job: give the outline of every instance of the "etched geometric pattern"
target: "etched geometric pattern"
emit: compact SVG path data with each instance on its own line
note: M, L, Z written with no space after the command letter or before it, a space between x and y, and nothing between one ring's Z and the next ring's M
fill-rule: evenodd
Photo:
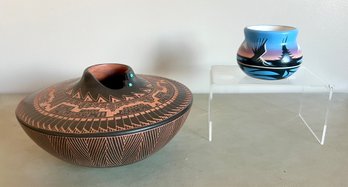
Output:
M74 137L58 136L46 134L33 130L22 124L22 126L26 133L41 147L53 155L61 159L74 164L93 167L108 167L117 166L134 163L143 159L157 151L170 141L179 130L181 128L189 113L188 109L182 116L168 123L152 129L136 133L116 136L92 137Z
M188 88L181 84L175 81L163 78L141 75L142 78L148 83L141 93L130 93L130 95L115 96L111 95L107 98L100 97L96 98L92 98L88 93L84 95L78 91L73 93L72 89L73 81L67 81L53 86L38 93L35 98L28 98L20 103L16 110L17 117L21 122L33 128L62 133L77 134L115 132L141 128L165 121L170 119L187 109L192 102L192 95Z

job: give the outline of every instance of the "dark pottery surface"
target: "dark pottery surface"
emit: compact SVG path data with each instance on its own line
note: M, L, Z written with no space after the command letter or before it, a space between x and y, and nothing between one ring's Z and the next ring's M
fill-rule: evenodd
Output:
M53 155L68 162L79 165L95 167L109 167L130 164L143 159L157 151L169 142L180 129L189 113L192 102L192 94L188 88L182 84L172 80L156 76L142 75L136 75L130 67L120 64L99 64L87 68L80 79L75 79L62 82L28 96L20 102L16 110L16 117L25 131L38 145Z

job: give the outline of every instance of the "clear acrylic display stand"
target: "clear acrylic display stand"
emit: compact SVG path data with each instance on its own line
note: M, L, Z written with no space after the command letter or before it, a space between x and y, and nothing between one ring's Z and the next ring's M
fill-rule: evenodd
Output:
M321 145L324 144L330 107L333 93L333 86L319 79L321 78L303 66L300 67L295 74L286 79L273 81L256 79L248 76L236 65L215 65L211 67L210 74L210 91L208 107L209 140L212 141L212 126L213 124L211 115L211 103L213 99L213 93L216 88L219 87L223 89L228 87L228 93L286 93L290 92L295 93L302 93L302 98L300 104L298 115L303 122L312 134ZM304 94L313 92L328 93L327 102L321 138L318 137L306 120L302 114L303 106L303 100ZM226 93L226 90L222 92Z

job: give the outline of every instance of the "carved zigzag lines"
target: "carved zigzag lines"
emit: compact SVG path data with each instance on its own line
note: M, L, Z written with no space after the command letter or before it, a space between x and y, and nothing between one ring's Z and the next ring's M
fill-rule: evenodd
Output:
M123 152L122 163L124 164L128 164L133 162L137 160L139 160L139 150L141 150L137 148L139 148L141 144L141 140L143 139L144 133L139 133L137 134L128 136L126 139L125 147L125 151Z
M111 137L106 139L109 140L105 142L108 144L107 149L104 153L106 156L108 162L105 164L110 165L119 165L122 163L124 155L123 154L125 151L125 141L123 141L121 137L115 137L113 138ZM109 151L112 154L108 154Z
M98 165L98 163L102 163L103 165L100 166L106 166L108 162L106 156L107 155L109 150L106 138L93 138L89 139L83 139L89 143L89 151L91 155L91 158L94 163Z
M173 114L177 113L181 110L183 106L187 106L187 102L190 100L187 97L183 103L179 102L177 107L172 109L164 108L152 109L152 112L147 112L137 115L129 116L131 121L131 126L135 126L138 124L139 127L160 121L167 118ZM53 126L54 129L50 128L50 124L52 124L55 120L56 122L56 118L50 118L45 116L41 116L41 120L42 126L48 128L49 130L62 131L73 133L87 133L101 131L100 127L98 130L90 128L89 130L82 128L81 131L76 128L82 122L80 121L76 122L78 123L73 123L69 121L63 120L62 119L57 122L55 126ZM32 119L33 115L29 115L19 112L20 113L19 117L23 119L24 117L24 121L32 126L40 126L37 119ZM116 126L116 120L112 120L107 122L107 128L102 132L110 131L114 131ZM120 130L126 130L131 127L125 126ZM92 123L100 123L100 121L92 121ZM83 121L82 123L86 124L88 121ZM150 122L149 119L153 119ZM138 117L143 116L140 118Z
M88 141L81 139L83 140L79 140L75 138L68 138L70 139L66 139L66 145L71 151L71 153L75 159L74 159L76 163L79 160L87 160L91 162L93 164L95 164L93 160L89 150L88 151L89 146ZM86 163L79 163L82 164L88 164Z
M64 94L66 94L73 98L82 100L86 102L100 102L98 103L109 102L116 103L122 101L118 98L114 97L111 95L107 98L100 95L96 96L96 98L91 95L90 92L85 93L87 94L82 94L82 93L81 89L73 90L73 88L69 88L64 91ZM137 99L142 97L146 94L142 93L136 93L132 92L128 95L122 95L122 99L123 99L128 101L129 100ZM145 76L143 77L147 82L147 84L143 91L147 92L145 93L151 93L149 92L153 91L153 86L149 80L152 78ZM156 80L158 79L154 79L152 81ZM160 80L160 81L164 81L165 82L164 80Z
M162 83L166 82L162 80L161 82L157 82L156 86L162 88L158 90L163 92L170 88L172 89L173 94L169 100L161 105L157 106L153 105L152 109L137 113L137 111L133 111L134 114L127 115L120 117L123 121L127 116L131 122L126 124L118 122L119 126L112 122L119 120L113 117L99 119L106 122L98 121L86 121L86 118L66 117L55 114L49 112L61 105L67 104L61 99L63 95L61 90L57 90L59 87L53 87L45 93L40 93L34 100L34 106L37 112L41 116L34 117L30 113L30 117L26 117L29 125L48 130L71 133L83 133L106 132L123 130L127 130L131 128L136 128L149 125L152 123L157 123L158 121L162 121L178 113L186 108L192 97L186 87L179 85L178 87L173 84L174 82L167 82L171 87L166 87ZM76 108L78 106L73 101L72 103L68 102L68 106L72 107L71 112L78 112L81 110ZM79 127L84 126L87 124L89 125L93 124L97 124L98 128L88 128L88 130ZM179 90L185 91L188 97L184 98L181 97L178 99ZM107 113L111 117L117 111L114 111ZM83 109L91 110L97 108L91 107L87 107ZM166 105L172 103L173 108L166 107ZM54 97L54 103L47 103L47 101L51 102ZM118 108L119 111L124 108ZM147 102L142 104L148 104ZM133 110L132 108L127 110Z
M138 101L129 103L125 105L119 107L115 110L111 110L107 108L91 107L82 107L73 103L67 102L66 101L62 102L58 102L56 105L52 104L53 101L56 96L55 97L57 91L54 89L49 89L47 94L48 98L47 101L39 103L39 106L43 108L45 112L49 112L61 106L70 107L72 107L71 112L76 113L80 112L83 110L99 110L99 112L104 112L106 113L106 117L112 117L115 115L120 113L124 108L128 108L133 106L137 106L141 104L147 105L152 107L152 108L163 105L164 106L168 105L169 103L173 102L173 99L177 97L178 93L178 92L177 88L173 84L169 82L175 90L173 98L167 102L162 104L159 100L161 99L154 96L158 93L168 93L168 89L164 86L160 84L167 83L163 80L160 81L156 83L158 90L157 89L153 95L152 93L153 102ZM80 100L80 92L76 92L78 93L74 94L73 98L79 98ZM105 98L102 102L106 102ZM39 112L43 112L44 111L38 110ZM100 102L99 100L98 98L98 102Z
M66 139L58 136L50 136L48 137L50 144L51 142L51 146L56 153L58 157L63 159L64 160L69 161L75 163L76 163L76 161L73 155L73 153L67 143Z
M138 141L143 139L143 133L139 133L141 134L119 137L88 138L78 138L50 137L49 138L53 148L59 156L59 157L79 165L89 165L97 167L104 167L120 165L128 164L140 159L144 156L140 151L143 149L141 147L142 141ZM151 152L147 153L150 154Z
M120 136L83 138L73 137L52 136L40 133L27 128L26 131L34 141L49 152L64 160L77 164L86 166L101 167L119 166L120 165L129 164L145 158L151 154L157 151L173 138L183 124L189 112L186 112L183 116L167 124L154 129L138 133Z
M145 158L146 156L151 154L152 153L153 153L158 141L158 138L160 131L159 129L155 129L151 131L149 131L147 132L147 136L144 136L143 139L144 142L143 143L141 150L139 150L139 153L138 158L141 159Z

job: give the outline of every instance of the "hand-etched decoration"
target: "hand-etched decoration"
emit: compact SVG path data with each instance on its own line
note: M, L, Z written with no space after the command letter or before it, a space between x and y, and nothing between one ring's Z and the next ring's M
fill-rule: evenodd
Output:
M189 89L175 81L160 77L145 75L135 75L130 67L119 64L102 64L89 67L85 71L81 79L69 80L55 85L27 97L17 106L16 115L23 128L32 139L39 145L50 153L64 160L80 165L98 167L118 166L135 162L144 158L161 148L174 136L183 124L190 110L192 102L192 95Z
M266 25L262 26L251 26L244 29L246 39L238 50L237 59L239 65L244 72L252 77L269 80L283 79L288 77L294 73L299 67L302 62L302 53L296 41L298 31L295 28L287 26L269 26Z

